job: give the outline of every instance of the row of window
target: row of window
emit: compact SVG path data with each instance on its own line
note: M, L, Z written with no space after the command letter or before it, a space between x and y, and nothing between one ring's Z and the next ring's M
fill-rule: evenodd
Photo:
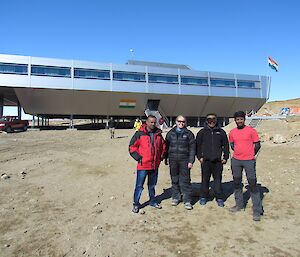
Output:
M71 68L67 67L41 66L42 65L31 65L31 75L41 76L62 77L71 78ZM106 80L110 80L110 71L106 70L86 69L78 68L74 68L74 78L95 79ZM127 81L146 82L146 73L131 72L113 71L113 80L122 81ZM28 75L28 69L27 65L21 64L14 64L0 63L0 73L5 74L13 74ZM148 81L151 83L157 83L178 84L178 76L176 75L148 74ZM196 77L180 76L181 84L188 85L193 85L208 86L208 78L202 78ZM220 87L235 87L235 80L225 79L210 79L211 86ZM237 83L238 87L256 88L256 85L254 81L242 81L238 80Z

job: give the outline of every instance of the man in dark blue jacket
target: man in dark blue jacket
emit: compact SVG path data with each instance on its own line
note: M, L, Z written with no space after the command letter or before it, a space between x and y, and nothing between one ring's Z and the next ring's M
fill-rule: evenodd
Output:
M201 164L202 174L202 195L199 202L201 205L205 205L209 196L209 184L211 175L213 176L214 182L214 191L216 198L217 203L219 207L224 207L224 198L221 185L222 177L223 166L227 161L229 157L229 145L227 136L225 131L218 126L216 114L208 114L206 118L206 122L205 127L198 132L196 137L197 151L197 157Z
M192 210L191 198L192 188L190 176L190 170L192 167L195 160L195 154L196 150L195 139L194 135L191 131L186 128L186 118L180 115L176 119L176 126L167 133L166 138L167 150L165 163L168 164L168 159L169 161L171 178L172 184L172 205L174 206L178 205L181 200L181 194L183 195L183 199L184 205L187 210Z

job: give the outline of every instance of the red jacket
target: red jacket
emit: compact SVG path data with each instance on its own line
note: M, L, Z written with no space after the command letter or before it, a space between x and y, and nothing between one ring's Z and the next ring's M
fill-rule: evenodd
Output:
M161 162L164 158L166 151L166 144L161 134L161 130L155 127L153 141L152 143L151 138L149 132L147 131L146 124L143 124L139 131L134 134L130 142L129 147L129 152L132 157L138 162L137 166L137 170L154 170L158 168Z

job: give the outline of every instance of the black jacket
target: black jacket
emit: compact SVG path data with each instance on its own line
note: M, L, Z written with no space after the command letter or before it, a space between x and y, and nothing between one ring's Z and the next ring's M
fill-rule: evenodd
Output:
M204 160L215 161L219 161L222 159L228 160L229 156L229 144L227 136L225 131L218 126L216 126L212 129L206 125L205 127L198 132L196 137L197 153L197 157L198 159L203 158ZM222 154L223 152L223 156L222 158Z
M176 132L176 127L174 127L167 133L166 138L167 149L166 158L171 159L169 160L187 161L190 163L194 163L195 159L196 147L194 134L189 130L187 128L183 128L181 132L179 133Z
M111 119L108 121L108 128L115 128L115 121Z

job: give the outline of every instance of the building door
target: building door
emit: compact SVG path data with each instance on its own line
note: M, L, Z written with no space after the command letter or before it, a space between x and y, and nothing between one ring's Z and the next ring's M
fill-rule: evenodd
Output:
M147 103L146 109L148 109L152 111L157 111L159 106L160 100L157 100L149 99Z

